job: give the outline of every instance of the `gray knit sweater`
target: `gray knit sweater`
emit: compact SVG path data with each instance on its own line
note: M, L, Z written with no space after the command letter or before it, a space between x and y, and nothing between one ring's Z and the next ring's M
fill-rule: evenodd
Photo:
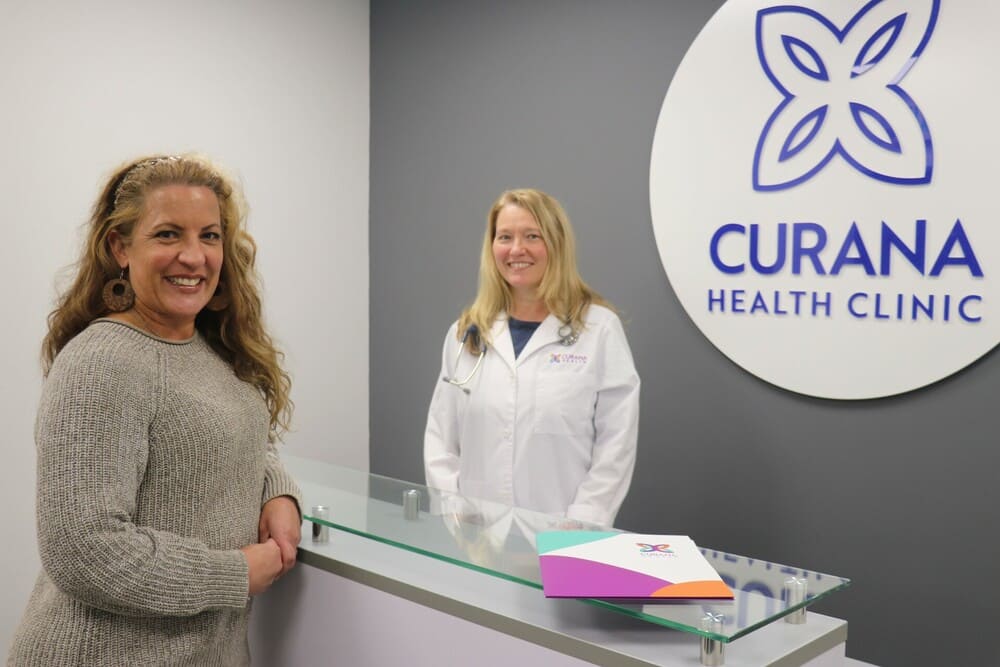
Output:
M247 665L248 568L239 548L256 542L261 504L282 494L300 498L295 483L282 468L273 445L268 443L269 414L259 391L236 376L199 335L183 343L161 340L115 320L98 320L68 343L57 357L44 386L36 424L38 541L42 567L8 658L8 665L58 667L66 665L123 666L168 665Z

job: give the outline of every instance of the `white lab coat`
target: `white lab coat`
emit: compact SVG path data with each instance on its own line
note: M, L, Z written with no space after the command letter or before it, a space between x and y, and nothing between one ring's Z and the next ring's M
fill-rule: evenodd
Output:
M628 490L634 467L637 438L640 382L620 320L607 307L590 305L578 342L564 347L558 334L561 322L551 314L541 323L515 361L506 315L499 317L492 327L489 347L478 372L465 387L469 392L438 379L430 406L424 441L425 470L428 487L610 527ZM455 366L459 346L456 322L446 334L440 377L464 379L475 365L477 357L464 351Z

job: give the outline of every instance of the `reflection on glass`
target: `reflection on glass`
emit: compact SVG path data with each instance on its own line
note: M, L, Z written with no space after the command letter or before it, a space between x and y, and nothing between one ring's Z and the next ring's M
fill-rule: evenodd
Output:
M407 482L312 461L287 457L286 465L297 478L307 499L305 506L322 505L328 508L329 517L305 516L311 521L540 589L541 581L534 536L546 530L608 530L602 527L440 491ZM703 548L702 552L736 596L732 601L632 604L590 599L586 602L654 623L729 642L850 584L847 579ZM791 576L805 580L808 593L803 602L788 604L784 584ZM404 494L412 489L420 492L420 509L415 520L404 517ZM701 621L707 613L724 616L720 633L701 629Z
M472 564L494 572L502 572L509 577L540 588L541 582L535 537L537 533L554 530L602 530L600 526L520 509L500 504L437 491L429 490L432 495L431 514L440 517L459 549Z

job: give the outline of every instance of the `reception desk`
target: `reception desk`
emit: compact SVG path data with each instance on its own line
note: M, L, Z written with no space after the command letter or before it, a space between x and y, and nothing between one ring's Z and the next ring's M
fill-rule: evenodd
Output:
M442 495L421 486L294 458L286 463L303 487L308 518L299 555L300 565L254 602L251 641L255 664L292 666L473 665L480 667L518 665L656 667L709 664L722 658L728 666L831 667L852 664L845 656L847 622L803 610L806 606L849 585L846 579L703 549L703 553L736 592L735 600L681 605L626 605L594 600L552 600L542 595L532 537L537 531L562 527L561 519L459 497ZM787 600L785 582L791 578L807 584L805 601ZM312 533L327 532L328 542L313 542ZM315 505L327 507L325 519L311 512ZM786 623L789 615L805 622Z

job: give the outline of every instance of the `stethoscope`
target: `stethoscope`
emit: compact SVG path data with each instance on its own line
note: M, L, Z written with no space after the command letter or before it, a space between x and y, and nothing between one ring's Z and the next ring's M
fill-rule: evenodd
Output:
M461 379L454 377L442 377L442 381L460 388L467 394L471 393L465 385L471 381L478 371L486 354L487 347L482 343L477 325L471 324L464 333L461 339L458 352L455 358L454 366L457 370L468 336L474 336L474 340L479 341L479 350L478 357L472 369L467 376ZM579 333L567 322L558 329L559 343L564 346L573 346L579 339Z
M458 363L461 358L467 340L470 336L474 336L474 340L478 342L480 350L475 364L470 373L463 379L442 377L442 381L460 388L468 395L471 391L464 386L474 377L481 365L486 353L486 347L482 342L477 325L472 324L465 331L461 339L458 353L455 359L454 367L458 370Z

